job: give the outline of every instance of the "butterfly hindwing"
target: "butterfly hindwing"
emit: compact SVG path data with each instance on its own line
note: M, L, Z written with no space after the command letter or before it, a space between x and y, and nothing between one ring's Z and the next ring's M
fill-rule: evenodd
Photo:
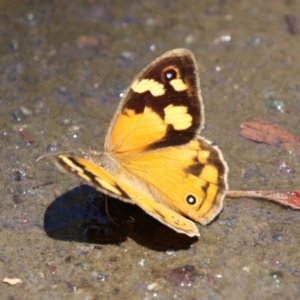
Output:
M123 167L127 169L139 179L147 182L147 186L155 197L157 201L174 210L204 225L210 222L220 211L223 205L223 200L228 188L227 183L227 176L228 168L219 149L211 144L208 140L198 137L187 144L180 146L163 148L158 151L150 151L137 156L132 156L123 160Z

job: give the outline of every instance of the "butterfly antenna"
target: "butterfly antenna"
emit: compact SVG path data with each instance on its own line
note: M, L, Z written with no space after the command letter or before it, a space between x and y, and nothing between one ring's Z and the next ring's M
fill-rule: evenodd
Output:
M36 161L37 162L42 159L49 156L57 155L67 153L81 151L79 150L72 150L68 151L58 152L45 154L37 158Z

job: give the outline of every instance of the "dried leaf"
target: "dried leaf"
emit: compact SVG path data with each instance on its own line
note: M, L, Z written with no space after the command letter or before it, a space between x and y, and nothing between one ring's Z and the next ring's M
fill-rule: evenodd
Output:
M260 120L257 120L252 122L245 122L241 124L241 128L239 134L241 136L248 139L258 142L263 143L283 149L291 153L296 155L300 155L300 139L292 134L274 125Z
M300 209L300 190L295 190L293 191L284 191L286 192L278 191L229 191L227 195L227 197L232 198L245 197L256 198L260 198L276 202L282 205L291 207L294 209Z

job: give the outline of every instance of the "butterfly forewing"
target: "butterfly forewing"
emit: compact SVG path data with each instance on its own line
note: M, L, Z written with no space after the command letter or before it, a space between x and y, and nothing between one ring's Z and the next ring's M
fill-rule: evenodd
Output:
M121 101L117 111L111 123L105 144L105 150L114 155L130 155L165 147L181 145L186 143L193 139L199 132L204 121L203 110L199 86L199 80L197 68L195 60L190 51L183 49L176 49L165 54L157 59L143 70L132 83Z
M56 164L59 169L73 173L100 191L111 196L119 199L125 202L134 203L141 207L146 212L161 222L179 233L183 233L191 237L199 236L199 232L195 224L181 215L165 206L155 202L148 193L138 186L135 190L128 182L131 176L127 176L127 182L112 175L101 167L96 165L90 161L82 158L69 156L59 155L56 160ZM124 177L124 172L120 171L120 178ZM135 201L130 200L135 198Z

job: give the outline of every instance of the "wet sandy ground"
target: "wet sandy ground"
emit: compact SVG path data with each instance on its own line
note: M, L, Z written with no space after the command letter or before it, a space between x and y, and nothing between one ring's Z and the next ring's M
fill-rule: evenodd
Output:
M165 227L136 207L109 198L108 208L114 222L106 215L103 196L87 186L81 186L78 180L57 171L53 164L51 156L36 162L37 158L43 154L89 148L101 150L108 123L119 101L119 96L137 72L153 59L168 50L178 47L186 47L193 51L199 64L206 117L206 128L202 135L219 144L230 167L229 185L231 189L264 189L289 190L300 187L300 169L299 158L282 150L242 139L238 134L240 123L258 118L277 125L299 136L300 96L300 36L297 32L300 20L296 18L295 34L286 26L285 15L300 13L300 1L196 1L104 1L90 0L68 1L38 1L2 0L0 4L0 127L1 131L0 182L1 189L0 212L0 279L17 277L23 281L13 286L0 282L0 299L101 299L191 299L296 299L300 296L299 212L262 200L244 199L226 200L224 210L213 223L205 227L199 225L200 239L192 239L174 232Z

